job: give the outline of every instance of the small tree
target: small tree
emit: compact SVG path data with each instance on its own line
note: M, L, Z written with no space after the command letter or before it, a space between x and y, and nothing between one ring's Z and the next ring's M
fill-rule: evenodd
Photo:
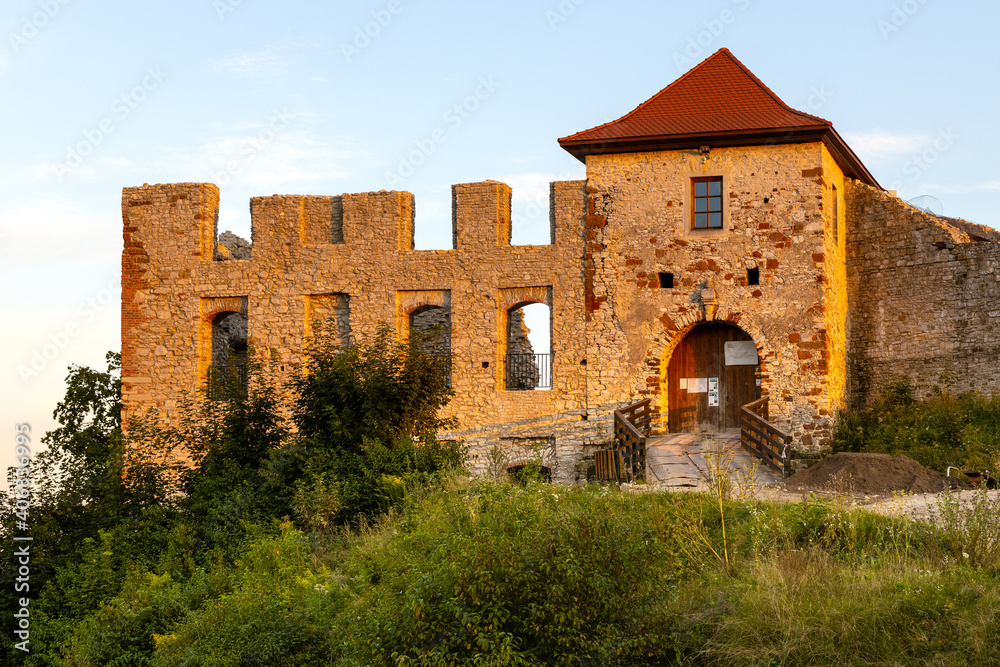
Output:
M329 327L320 327L316 338L310 342L308 362L304 373L293 381L293 419L299 433L293 445L277 453L270 464L274 493L290 497L299 492L298 506L303 508L302 491L322 482L328 493L336 493L340 508L339 520L356 521L362 516L373 517L400 501L405 486L461 462L457 445L437 442L437 431L453 426L456 420L439 416L454 393L449 384L450 363L446 356L437 354L420 333L402 342L388 326L382 323L373 334L342 350Z
M383 322L374 334L345 349L340 349L332 336L321 334L310 343L306 372L295 381L296 397L294 420L302 437L319 439L329 446L358 451L365 436L389 446L405 438L428 440L435 438L438 430L452 426L455 420L439 417L439 412L455 394L449 385L450 365L446 356L435 354L431 346L424 344L426 335L416 334L406 341L397 341L394 332Z

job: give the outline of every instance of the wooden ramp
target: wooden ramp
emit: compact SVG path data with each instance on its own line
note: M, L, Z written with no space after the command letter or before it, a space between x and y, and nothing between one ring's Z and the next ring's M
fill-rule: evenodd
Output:
M716 434L682 433L648 437L646 445L647 482L654 485L679 489L703 490L708 489L711 481L709 463L705 457L721 445L727 457L731 457L728 474L734 475L741 469L748 469L753 466L755 459L740 447L740 432L735 430ZM783 476L773 473L759 460L755 476L755 483L760 486L783 481Z

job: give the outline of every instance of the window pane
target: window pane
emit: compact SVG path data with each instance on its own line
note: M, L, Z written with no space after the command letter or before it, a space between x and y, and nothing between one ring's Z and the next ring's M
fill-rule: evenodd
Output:
M708 194L712 196L721 196L721 180L715 180L708 183Z
M703 228L707 227L707 214L703 213L699 213L695 215L695 228Z
M695 198L695 212L703 212L707 211L707 207L708 201L706 198Z
M695 182L695 195L698 197L702 197L707 195L707 183L703 182Z
M708 213L709 223L709 227L714 228L722 228L722 217L721 213Z
M707 200L709 204L708 210L714 212L721 212L722 208L722 201L721 197L712 197Z

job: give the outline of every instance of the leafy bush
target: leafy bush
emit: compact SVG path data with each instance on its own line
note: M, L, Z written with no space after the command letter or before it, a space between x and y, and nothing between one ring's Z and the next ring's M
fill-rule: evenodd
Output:
M417 333L407 341L397 341L395 332L383 323L377 327L375 333L344 349L340 349L334 337L322 333L310 343L306 371L292 381L296 391L294 418L300 434L305 438L335 449L358 450L364 438L390 446L406 438L433 442L438 431L453 424L455 420L439 417L439 413L454 394L449 384L450 368L448 358L436 355Z
M351 556L351 580L359 583L352 613L356 618L341 641L347 646L345 661L349 664L663 664L673 661L669 606L681 578L698 570L710 554L688 542L689 534L676 522L674 499L651 495L640 498L616 492L606 494L594 489L557 487L530 481L523 485L484 482L468 490L462 488L425 497L402 518L372 536Z
M949 465L964 470L997 470L1000 466L1000 396L986 397L974 391L955 396L940 390L924 400L913 399L913 389L907 381L890 386L874 404L864 409L850 412L838 420L833 437L834 451L871 452L908 455L926 467L943 472Z
M342 350L324 328L310 346L306 372L294 379L294 418L298 436L284 448L275 452L266 472L275 493L284 493L321 483L335 484L339 507L338 521L356 522L374 518L399 503L407 488L426 483L441 471L459 466L463 458L456 443L439 443L437 430L453 425L455 420L438 416L453 394L449 384L450 369L445 358L436 356L419 334L407 341L397 342L395 333L383 323L373 334Z
M156 651L150 664L163 666L196 664L282 666L329 665L330 630L343 606L343 593L325 566L314 561L307 538L289 524L284 524L280 535L268 537L251 544L231 572L232 587L225 595L216 597L156 638Z
M305 527L327 533L336 524L374 520L379 514L402 504L408 493L462 462L457 445L437 443L436 430L451 423L437 414L450 398L448 367L420 342L397 344L385 325L372 337L344 350L336 349L328 336L320 335L310 348L309 373L282 387L269 366L250 364L249 392L232 392L228 401L180 399L179 421L169 426L153 411L130 422L126 439L122 434L118 354L108 354L108 372L71 367L65 397L55 411L61 426L44 438L49 448L35 459L32 511L32 583L45 582L44 591L32 590L32 664L49 664L62 645L81 664L141 664L154 649L153 636L198 606L169 601L204 572L229 567L248 546L275 532L280 518L293 516ZM9 533L16 519L14 497L9 493L2 507L4 525ZM13 569L2 568L3 597L13 609ZM13 627L8 617L3 643L10 648ZM294 415L299 433L291 434L285 414ZM5 561L11 561L11 541L4 541ZM172 605L170 613L155 610L159 604ZM244 612L255 611L248 596ZM284 606L269 607L280 617ZM95 636L83 637L81 627Z
M456 475L442 479L438 491L410 490L398 511L361 530L342 527L308 535L286 522L277 534L256 534L234 559L178 576L135 570L122 591L79 624L64 649L64 664L373 665L420 664L560 665L717 664L850 664L862 657L871 664L991 663L992 641L1000 627L996 549L966 554L970 539L995 538L995 503L977 506L975 520L941 528L873 515L826 501L780 504L724 501L730 566L724 562L721 522L716 501L698 494L630 493L607 487L565 488L537 482L475 481Z

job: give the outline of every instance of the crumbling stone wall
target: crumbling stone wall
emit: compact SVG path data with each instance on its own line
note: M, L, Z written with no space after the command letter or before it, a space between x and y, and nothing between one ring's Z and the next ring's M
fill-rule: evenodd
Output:
M248 323L246 316L238 312L232 313L219 313L212 322L212 364L220 368L225 367L232 361L237 364L245 364L247 347Z
M507 341L509 354L533 354L534 350L528 337L530 330L524 321L524 312L521 308L517 308L510 311L508 315L508 336Z
M251 243L228 230L219 235L216 260L220 261L231 260L247 260L251 259L252 247Z
M227 235L215 237L219 192L214 185L187 183L126 188L123 194L122 319L122 376L125 417L154 407L173 420L180 391L196 392L219 351L213 348L213 325L221 314L239 313L247 331L227 330L228 338L241 337L281 376L294 373L317 326L333 327L342 346L389 322L401 336L439 320L450 357L455 398L446 410L460 420L456 430L441 437L466 443L476 472L490 471L502 460L523 458L544 442L543 460L558 481L580 480L586 474L585 456L611 437L612 409L648 397L655 399L655 429L666 429L670 358L685 335L700 323L714 319L736 325L751 337L760 356L762 392L770 398L770 419L792 434L800 454L828 447L834 416L847 402L862 403L887 382L909 376L927 384L946 376L953 389L1000 390L996 361L1000 352L1000 235L977 226L925 214L874 188L846 179L824 144L812 143L588 156L588 180L551 184L552 245L510 246L510 187L494 181L453 186L453 250L420 251L413 248L414 196L386 191L335 196L271 196L251 199L253 248ZM530 302L549 305L552 327L552 389L519 392L506 388L506 355L529 349L519 307ZM691 178L721 175L724 186L724 229L691 230ZM661 286L660 274L672 274L673 287ZM759 274L759 285L747 281L750 268Z
M987 393L1000 392L1000 244L995 231L968 223L960 224L923 212L884 192L853 181L848 184L848 291L850 306L848 343L850 350L850 390L853 405L861 406L877 397L880 390L893 381L909 379L926 390L929 385L944 386L955 392L977 390Z
M553 245L510 246L510 187L491 181L453 186L454 250L413 250L413 195L403 192L374 192L336 196L271 196L251 199L252 254L242 260L231 250L226 262L217 254L216 226L219 192L215 185L186 183L125 188L122 204L124 226L122 330L122 374L125 417L156 407L165 419L176 419L176 401L181 391L195 392L204 382L212 357L212 321L222 312L243 312L248 318L248 342L276 372L290 374L303 361L304 345L316 323L332 316L345 342L358 338L385 321L406 332L412 311L429 304L448 308L451 319L452 378L456 396L447 410L459 418L459 429L442 437L462 440L471 449L473 469L486 469L485 454L503 438L552 439L555 478L572 482L580 473L579 459L605 435L599 418L588 422L588 416L610 414L609 408L586 401L584 303L581 257L585 200L582 181L552 184ZM533 300L549 304L554 325L551 391L506 391L503 376L508 309Z
M528 337L529 329L524 321L524 312L521 306L508 311L507 341L508 365L506 372L506 385L508 389L516 389L533 390L538 386L540 375L540 370L530 341ZM512 361L510 355L516 355Z
M426 342L428 350L432 355L450 360L451 352L451 316L450 309L445 307L429 306L417 310L410 314L410 331L419 331L430 335L430 339Z

